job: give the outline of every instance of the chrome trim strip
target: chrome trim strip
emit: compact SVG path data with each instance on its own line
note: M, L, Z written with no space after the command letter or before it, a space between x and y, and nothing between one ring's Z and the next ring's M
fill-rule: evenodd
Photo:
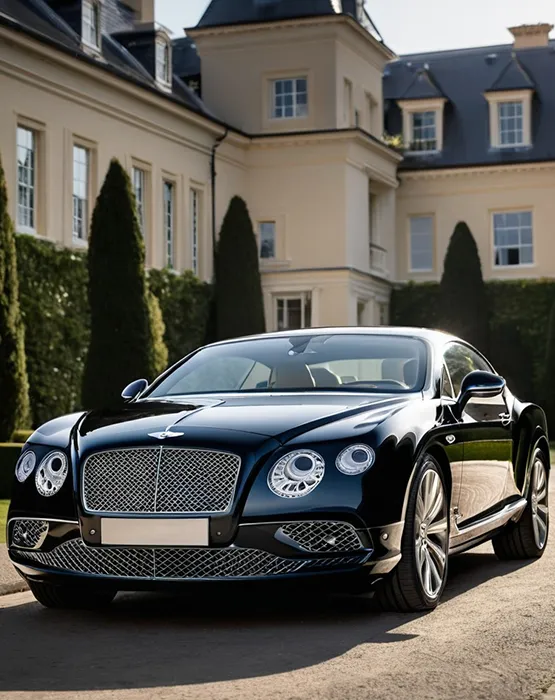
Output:
M159 450L157 466L155 487L154 500L154 513L157 509L157 505L159 486L160 470L162 458L162 454L163 446L161 445Z
M26 516L16 516L18 517L13 517L8 520L7 525L8 525L14 520L41 520L51 522L70 524L77 525L75 526L79 527L79 521L67 520L60 519L48 517L46 516L42 517Z
M460 528L456 527L456 532L451 535L451 549L461 544L460 539L469 540L468 535L480 536L495 528L503 525L516 516L521 514L527 505L527 500L522 498L512 503L508 504L500 511L484 518L466 527Z

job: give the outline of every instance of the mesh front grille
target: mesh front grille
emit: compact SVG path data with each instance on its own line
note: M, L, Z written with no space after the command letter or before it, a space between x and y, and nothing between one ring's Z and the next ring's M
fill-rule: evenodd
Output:
M145 578L159 580L170 580L238 578L264 577L295 573L303 569L325 568L346 568L362 563L362 557L354 557L331 560L287 559L260 550L236 548L208 549L190 548L160 548L156 549L140 548L95 548L86 546L81 539L74 539L65 542L50 552L24 551L17 555L34 561L46 567L71 572L123 578Z
M282 526L278 532L293 540L301 548L310 552L332 552L351 551L363 549L363 544L355 528L346 523L330 521L308 521L289 523Z
M83 492L85 508L90 512L105 513L215 513L228 511L232 503L241 462L239 456L224 452L184 448L161 447L157 448L141 448L111 451L94 454L86 460L83 470Z
M46 538L49 528L48 522L42 520L24 519L19 519L12 522L11 539L12 544L18 547L32 549L40 547Z

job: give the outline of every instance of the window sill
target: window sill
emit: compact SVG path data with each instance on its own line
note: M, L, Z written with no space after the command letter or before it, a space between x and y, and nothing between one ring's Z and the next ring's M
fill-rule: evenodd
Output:
M260 269L263 271L271 271L275 270L278 271L284 269L288 269L291 265L292 260L281 260L277 259L261 258L260 261Z
M426 275L432 274L436 271L432 268L428 268L430 269L409 269L408 272L410 274L417 275L419 274Z
M23 226L18 226L20 227L16 227L15 232L18 234L23 234L28 235L39 238L45 238L44 236L39 234L36 230L36 229Z
M494 271L504 271L516 269L532 269L536 267L536 263L522 263L524 264L510 265L494 265L492 269Z
M85 239L78 238L74 236L73 236L72 240L72 244L74 248L83 249L87 249L88 247L88 241Z
M404 151L404 155L407 156L420 156L437 155L441 154L441 150L435 149L437 150L431 150L427 151L417 150L418 151L408 150Z

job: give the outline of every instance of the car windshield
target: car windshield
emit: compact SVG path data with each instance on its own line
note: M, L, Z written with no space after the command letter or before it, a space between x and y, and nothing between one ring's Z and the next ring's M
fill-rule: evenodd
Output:
M175 369L171 374L155 384L145 397L156 398L205 393L238 392L308 391L324 390L370 392L412 392L421 390L425 382L427 355L425 343L419 339L395 335L361 334L308 334L263 338L233 342L204 348Z

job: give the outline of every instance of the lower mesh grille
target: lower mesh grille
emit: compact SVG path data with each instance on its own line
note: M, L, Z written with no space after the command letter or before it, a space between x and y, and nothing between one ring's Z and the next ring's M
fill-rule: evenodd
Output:
M196 548L90 548L79 539L72 539L60 545L50 552L19 552L18 556L32 560L46 567L79 573L124 578L141 578L170 580L177 579L244 578L272 576L296 573L303 569L326 568L355 566L363 562L364 557L352 557L330 560L287 559L260 550L241 548L204 549Z
M355 528L348 523L329 521L304 521L288 523L279 529L278 533L292 540L303 549L310 552L345 552L359 550L365 548Z
M17 519L12 522L11 527L11 543L16 546L27 549L35 549L40 547L43 543L48 533L49 527L48 522L43 520L25 519Z

